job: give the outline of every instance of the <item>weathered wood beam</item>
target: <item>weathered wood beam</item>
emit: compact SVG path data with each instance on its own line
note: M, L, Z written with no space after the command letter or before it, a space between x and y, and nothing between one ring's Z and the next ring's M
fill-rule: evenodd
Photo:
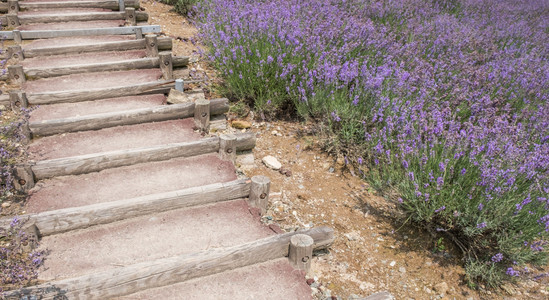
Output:
M163 77L163 79L168 80L173 79L173 69L174 65L171 52L165 51L164 52L160 52L158 55L160 60L159 64L162 71Z
M102 63L98 63L77 65L73 65L65 67L54 67L32 68L24 69L24 73L31 79L44 78L76 74L96 72L100 72L124 70L140 69L155 68L160 66L160 58L138 58L140 59L135 59ZM173 57L173 66L179 67L183 67L187 65L189 61L189 57Z
M304 234L310 236L314 241L314 249L324 249L334 242L334 230L327 227L316 227L308 230L275 235L248 243L230 247L205 250L195 253L140 263L129 266L69 279L61 280L19 290L6 292L7 297L20 297L34 295L40 295L45 299L52 299L59 295L71 299L103 299L121 296L152 288L165 286L185 281L276 259L288 256L290 240L295 234Z
M63 91L57 92L51 92L27 94L27 97L30 104L35 105L62 103L71 103L94 100L138 95L152 93L167 93L170 89L174 87L175 83L172 79L171 81L158 81L119 87L106 88L90 90Z
M106 169L119 167L141 163L155 161L160 161L180 157L187 157L216 152L220 149L219 137L212 137L193 142L177 143L155 146L90 154L71 157L39 161L35 162L32 166L32 170L37 180L68 175L75 175L96 172ZM255 136L243 136L241 140L237 139L237 150L245 150L245 147L251 142L247 140L253 139L255 145Z
M22 2L19 4L20 8L25 10L34 9L39 9L72 8L102 8L107 9L118 10L119 8L118 0L105 0L103 1L62 1L40 2L34 2L30 3ZM139 8L140 6L138 0L125 0L125 7L130 7ZM4 13L8 12L8 3L0 2L0 13Z
M250 189L250 180L242 179L225 183L219 183L173 191L149 195L139 197L84 206L61 209L19 216L20 219L33 221L42 236L57 234L73 230L86 228L97 225L106 224L139 216L158 213L182 208L233 200L248 197ZM0 227L8 228L12 218L2 218L0 222Z
M101 28L79 29L49 30L37 30L21 31L21 35L23 39L36 39L51 38L60 37L77 36L100 35L123 35L130 34L134 35L136 28L141 28L143 34L150 33L158 33L162 31L159 25L145 25L143 26L135 26L119 27ZM10 38L7 33L6 38Z
M30 129L34 136L44 136L62 133L90 130L96 130L110 127L137 124L149 122L155 122L193 117L194 111L194 103L182 103L184 104L162 105L149 108L143 108L125 111L120 111L61 119L48 120L40 122L34 122L30 123ZM224 98L219 99L212 99L210 108L212 116L228 112L228 100Z
M22 49L26 58L30 58L34 57L43 56L69 54L95 52L110 51L120 51L141 49L145 49L145 40L140 40L118 41L84 45L72 46L62 46L31 49ZM159 37L157 40L158 48L161 50L172 50L172 40L168 37ZM143 31L139 28L136 28L136 31Z

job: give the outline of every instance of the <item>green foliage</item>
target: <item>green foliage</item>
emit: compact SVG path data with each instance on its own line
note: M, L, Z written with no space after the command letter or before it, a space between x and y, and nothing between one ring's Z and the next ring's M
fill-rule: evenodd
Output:
M174 11L175 11L180 14L186 16L192 15L193 11L193 7L201 0L160 0L160 2L174 6Z

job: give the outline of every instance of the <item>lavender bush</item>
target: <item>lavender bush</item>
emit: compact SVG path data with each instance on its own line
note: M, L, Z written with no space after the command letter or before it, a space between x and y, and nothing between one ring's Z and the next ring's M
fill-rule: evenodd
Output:
M2 292L14 288L20 288L30 283L38 277L37 271L39 267L43 262L44 252L30 249L30 244L35 237L27 234L23 228L25 221L16 217L12 221L8 229L0 228L0 267L2 271L0 274L0 298Z
M30 111L23 107L20 114L12 114L4 110L0 110L0 118L2 118L2 122L0 122L0 159L1 163L0 168L0 203L14 197L15 192L13 189L13 173L16 164L22 160L25 154L22 142L25 138L24 132L22 127L28 120Z
M198 7L197 25L210 50L208 55L225 80L227 91L238 97L253 100L257 109L267 111L290 105L303 117L321 118L337 138L333 145L362 167L364 177L378 189L396 191L399 195L400 206L414 222L448 234L465 254L469 282L483 281L493 286L502 280L520 276L519 265L546 264L549 223L549 1L409 0L276 0L203 0Z

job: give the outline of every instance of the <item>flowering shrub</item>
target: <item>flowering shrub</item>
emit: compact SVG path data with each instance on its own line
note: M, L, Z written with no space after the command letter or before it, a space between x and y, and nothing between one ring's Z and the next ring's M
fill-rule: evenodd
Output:
M425 0L312 0L308 1L288 0L204 0L198 7L198 26L211 51L209 56L224 78L229 91L238 97L253 99L259 110L273 110L289 104L303 117L321 117L338 138L335 145L362 167L364 177L380 190L396 190L400 196L399 204L412 221L447 233L466 255L466 269L471 282L482 280L493 286L503 279L518 276L517 265L547 263L546 243L549 233L549 59L548 2L541 0L527 1Z
M35 238L25 232L23 228L25 221L15 217L12 221L8 229L0 228L0 268L2 271L0 275L0 293L11 288L18 288L26 285L36 279L38 275L37 271L43 260L44 251L30 250L29 244L32 243L31 239Z
M0 110L0 116L3 120L0 124L0 159L1 163L0 168L0 203L14 196L13 183L13 176L14 168L18 161L20 161L25 153L22 143L25 138L24 132L22 126L28 121L30 109L22 108L20 114L13 114ZM6 116L8 118L6 119L2 117Z

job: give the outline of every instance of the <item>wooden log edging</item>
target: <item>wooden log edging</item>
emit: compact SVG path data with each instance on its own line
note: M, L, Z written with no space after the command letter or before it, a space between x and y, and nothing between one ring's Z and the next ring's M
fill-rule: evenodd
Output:
M64 46L30 49L23 49L24 58L29 58L41 56L82 53L110 51L119 51L132 50L145 49L145 40L132 40L128 41L119 41L85 45L73 46ZM172 50L172 40L168 37L157 37L158 49L163 50Z
M36 105L62 103L71 103L95 100L128 96L133 96L151 93L166 93L176 85L174 80L169 81L157 81L119 87L106 88L90 90L63 91L59 92L32 93L27 93L29 104Z
M76 13L59 15L57 14L28 15L17 16L18 24L8 24L9 18L9 14L5 16L0 16L0 20L3 26L16 26L37 23L45 23L68 22L103 20L125 20L127 17L126 13L122 12L89 12L87 13ZM134 21L148 21L148 14L144 12L135 12L132 16ZM129 25L135 26L136 22L133 22Z
M61 8L102 8L106 9L119 10L119 5L117 0L104 0L102 1L57 1L39 2L29 3L23 2L19 3L19 7L24 10L35 9L45 9L52 8L50 9ZM125 0L124 2L126 7L132 7L136 9L140 7L138 0ZM8 12L8 4L1 1L0 6L0 13L4 13Z
M103 63L98 63L74 65L63 67L55 67L29 68L23 70L29 79L33 79L54 77L75 74L113 71L137 69L155 68L160 67L161 59L157 57L152 57L150 58L143 58L133 59ZM172 62L174 67L184 67L188 65L189 61L189 57L180 56L178 57L173 57Z
M71 299L103 299L131 294L142 290L169 285L185 281L276 259L288 256L290 240L295 234L306 234L314 240L314 250L325 249L334 242L334 230L327 227L318 227L307 230L276 235L240 245L224 248L218 248L142 263L88 275L53 282L6 293L7 298L28 295L39 295L46 299L52 299L57 296L62 295Z
M151 122L156 122L177 119L189 118L193 116L195 107L194 103L182 103L184 104L163 105L147 108L143 108L125 111L104 113L84 116L79 116L62 119L49 120L38 122L31 122L29 125L33 136L44 136L62 133L89 130L96 130L110 127L128 125ZM212 116L225 113L229 111L228 99L224 98L210 100L211 105L210 107Z
M219 183L138 197L134 198L84 206L61 209L19 216L20 219L33 221L41 236L57 234L73 230L86 228L97 225L110 223L126 219L183 208L220 202L233 200L248 197L251 183L247 178L224 183ZM0 222L1 228L8 228L12 218L2 218Z
M31 166L32 171L36 180L69 175L76 175L100 171L106 169L119 167L148 162L167 160L180 157L188 157L215 152L218 152L220 145L219 137L211 137L192 142L166 144L157 146L105 152L55 159L34 162ZM240 134L237 138L236 144L239 151L252 149L255 145L255 135L251 134Z
M20 31L21 39L38 39L62 37L97 35L128 35L130 34L135 35L138 28L140 28L143 34L150 33L160 33L161 29L159 25L144 25L142 26L110 27L106 28L73 29L53 30L38 30ZM0 31L0 39L15 39L15 30L13 31Z

